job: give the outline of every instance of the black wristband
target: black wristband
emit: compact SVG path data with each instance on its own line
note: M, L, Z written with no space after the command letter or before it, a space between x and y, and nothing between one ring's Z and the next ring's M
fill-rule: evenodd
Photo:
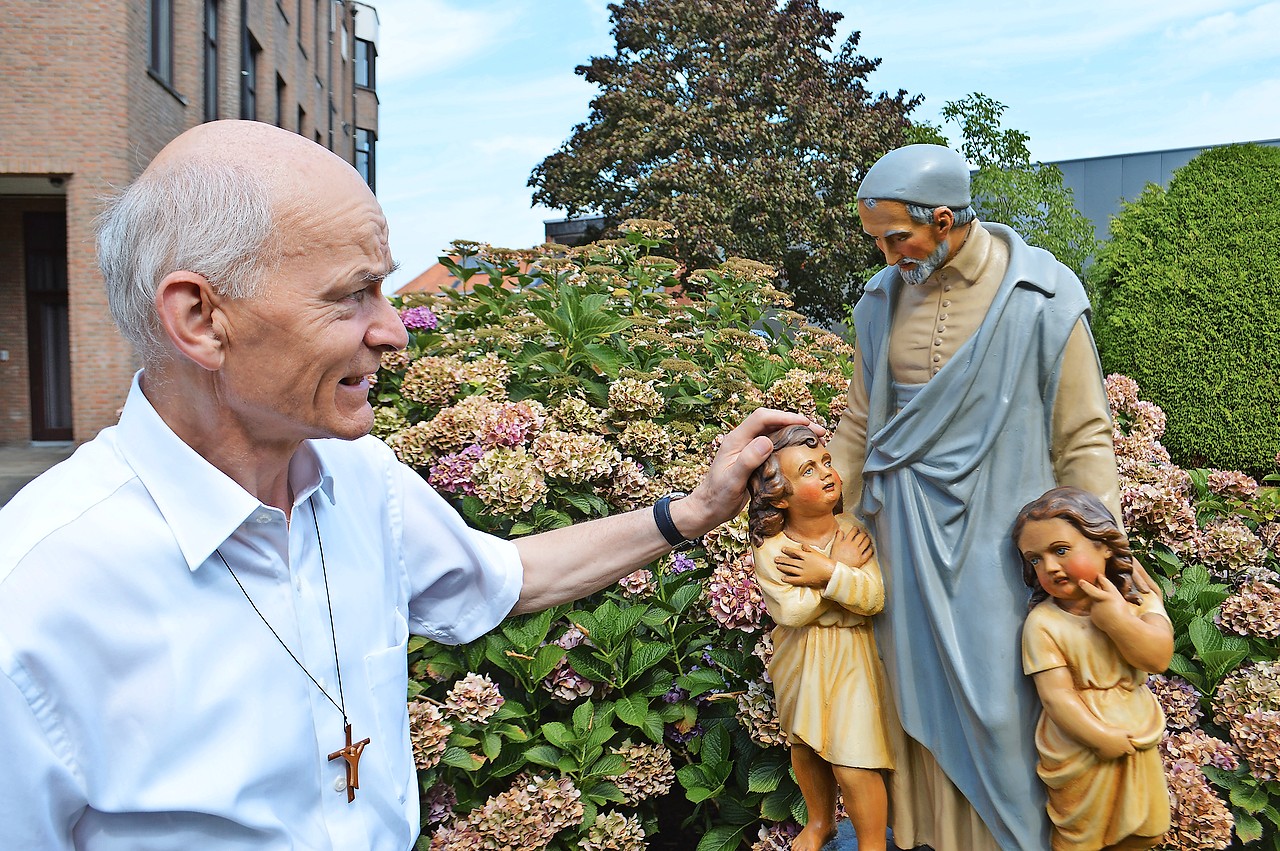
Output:
M674 499L682 498L686 495L682 493L673 493L662 497L654 504L653 511L656 525L666 541L673 549L678 551L687 549L693 546L697 541L685 538L675 525L672 519L670 511L670 502Z

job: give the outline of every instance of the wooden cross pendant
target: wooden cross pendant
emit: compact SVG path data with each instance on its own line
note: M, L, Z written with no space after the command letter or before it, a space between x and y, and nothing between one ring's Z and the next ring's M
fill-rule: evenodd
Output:
M345 747L329 755L327 760L331 761L340 758L346 761L346 786L349 804L355 800L355 790L359 787L358 768L360 758L364 747L370 743L371 739L366 738L358 742L352 743L352 725L348 722L345 726Z

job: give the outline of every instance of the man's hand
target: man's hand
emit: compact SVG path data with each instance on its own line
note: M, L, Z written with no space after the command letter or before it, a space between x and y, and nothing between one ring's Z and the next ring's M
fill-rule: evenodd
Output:
M804 587L823 588L829 583L835 567L835 560L805 543L781 547L781 554L775 558L775 565L783 575L783 580L791 585Z
M602 588L671 550L656 524L651 506L636 510L519 538L514 541L525 570L520 598L512 613L532 612L581 598ZM825 431L802 415L760 408L724 437L708 473L689 496L670 502L671 520L682 535L693 539L735 516L747 502L746 483L749 476L772 451L772 444L767 435L788 425L807 425L820 435Z
M747 503L746 484L749 476L773 451L768 435L784 427L792 425L807 425L820 437L826 430L803 415L763 408L752 412L743 423L725 435L708 472L689 497L671 502L672 520L681 533L689 538L695 538L737 515Z

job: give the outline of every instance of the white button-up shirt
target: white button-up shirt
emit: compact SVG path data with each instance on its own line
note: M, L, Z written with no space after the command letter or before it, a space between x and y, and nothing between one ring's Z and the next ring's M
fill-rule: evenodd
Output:
M465 642L496 626L517 601L523 575L515 545L469 528L451 507L376 439L308 441L289 467L295 500L291 523L201 458L166 426L142 394L136 379L120 422L23 490L0 513L0 847L18 849L410 849L418 832L418 793L408 731L406 643L410 631L446 642ZM326 758L345 744L342 715L279 645L217 554L233 568L263 617L329 695L346 705L355 740L371 738L359 762L359 788L353 803L347 803L345 762ZM333 616L332 630L314 518L320 528ZM335 634L342 675L340 695L333 643Z

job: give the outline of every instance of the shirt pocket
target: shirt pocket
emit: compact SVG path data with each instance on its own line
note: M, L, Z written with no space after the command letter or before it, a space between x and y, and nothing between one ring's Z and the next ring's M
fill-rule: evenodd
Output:
M387 747L378 749L386 761L386 766L401 803L405 802L411 790L416 787L416 775L411 754L408 720L407 693L407 653L408 629L406 618L397 611L394 615L397 644L364 656L365 672L374 702L374 713L379 735Z

